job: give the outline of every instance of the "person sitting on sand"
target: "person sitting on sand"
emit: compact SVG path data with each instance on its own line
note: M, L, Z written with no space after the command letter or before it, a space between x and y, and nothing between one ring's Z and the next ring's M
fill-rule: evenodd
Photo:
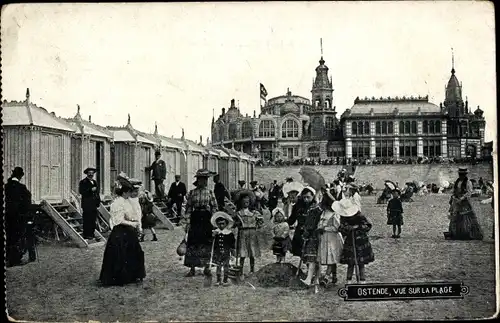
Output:
M274 241L272 247L273 253L277 258L277 263L282 263L285 259L287 251L291 248L290 229L288 223L286 222L283 209L278 207L273 210L272 215L275 224L273 228L273 239Z

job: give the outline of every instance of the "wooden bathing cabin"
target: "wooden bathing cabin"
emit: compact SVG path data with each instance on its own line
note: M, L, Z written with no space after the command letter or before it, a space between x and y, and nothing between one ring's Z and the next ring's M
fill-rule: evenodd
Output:
M193 183L195 179L196 172L203 167L204 154L205 152L204 148L196 143L184 137L184 130L182 130L182 137L176 140L183 149L184 154L182 154L181 161L181 179L185 184L188 191L194 189Z
M101 241L97 243L88 242L81 236L83 224L81 213L77 207L70 202L72 185L71 179L72 157L71 141L76 132L75 126L43 108L31 103L29 89L27 89L25 102L9 101L2 102L4 162L3 167L6 180L15 166L21 166L25 173L23 180L32 194L32 202L35 206L35 213L41 216L46 215L52 219L55 236L59 240L59 233L70 239L80 247L87 247L91 245L101 245L105 242L103 236L96 230L96 236L100 237Z

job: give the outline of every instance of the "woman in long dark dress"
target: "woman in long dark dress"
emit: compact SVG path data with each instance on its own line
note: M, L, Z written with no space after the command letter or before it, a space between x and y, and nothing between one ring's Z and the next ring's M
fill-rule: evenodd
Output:
M110 226L112 230L107 242L104 254L100 278L100 282L103 286L118 285L122 285L142 280L146 275L144 261L144 253L140 245L138 235L138 229L141 223L136 218L134 214L135 211L132 205L128 200L133 189L133 185L124 178L120 178L120 184L116 191L118 196L111 205L110 210Z
M467 177L468 172L466 168L459 168L459 177L454 185L454 191L450 201L450 217L449 232L445 233L446 239L457 240L483 240L483 232L470 202L470 198L472 194L473 188L471 181Z
M297 203L293 206L291 215L288 219L289 226L292 226L296 221L297 223L293 236L292 243L292 249L291 251L294 256L302 257L303 250L303 241L304 225L306 220L306 216L308 211L314 204L314 197L316 193L314 189L310 187L307 187L302 190L298 199Z
M185 276L190 277L195 276L195 267L204 267L204 275L210 275L209 262L212 244L212 227L211 220L212 214L218 210L218 203L212 190L207 188L208 178L215 174L205 169L200 169L195 176L197 185L195 189L191 190L188 194L185 215L183 221L186 225L185 229L187 233L186 250L186 254L184 258L184 265L190 268L189 272Z

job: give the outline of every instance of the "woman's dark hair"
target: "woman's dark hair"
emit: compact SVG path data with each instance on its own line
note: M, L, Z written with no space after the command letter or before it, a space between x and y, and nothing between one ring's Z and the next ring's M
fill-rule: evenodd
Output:
M125 193L130 192L134 189L132 188L134 187L126 185L122 185L121 187L116 189L115 191L118 196L122 196Z
M309 188L305 187L307 188L304 188L300 194L302 196L308 193L309 193L313 196L315 195L313 191L312 192Z
M331 208L332 205L334 201L329 195L325 194L324 193L321 202L322 206L326 207ZM330 190L329 192L332 196L334 193L333 194Z

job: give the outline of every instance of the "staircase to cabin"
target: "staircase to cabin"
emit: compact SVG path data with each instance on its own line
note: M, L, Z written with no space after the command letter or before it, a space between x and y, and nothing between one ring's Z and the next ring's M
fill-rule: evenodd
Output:
M162 200L154 198L153 203L153 212L158 219L170 230L174 230L176 226L178 226L179 225L180 217L175 214L169 210L168 206Z
M98 208L98 217L97 221L99 229L99 231L104 235L102 236L108 237L111 231L110 224L109 226L110 218L110 211L111 203L114 201L110 198L103 200Z
M88 241L82 237L83 229L83 220L82 216L75 207L65 200L61 203L50 203L44 200L42 201L40 206L45 213L50 216L59 227L81 248L100 246L105 244L106 240L98 230L95 231L95 236L101 239L98 241L92 240Z

